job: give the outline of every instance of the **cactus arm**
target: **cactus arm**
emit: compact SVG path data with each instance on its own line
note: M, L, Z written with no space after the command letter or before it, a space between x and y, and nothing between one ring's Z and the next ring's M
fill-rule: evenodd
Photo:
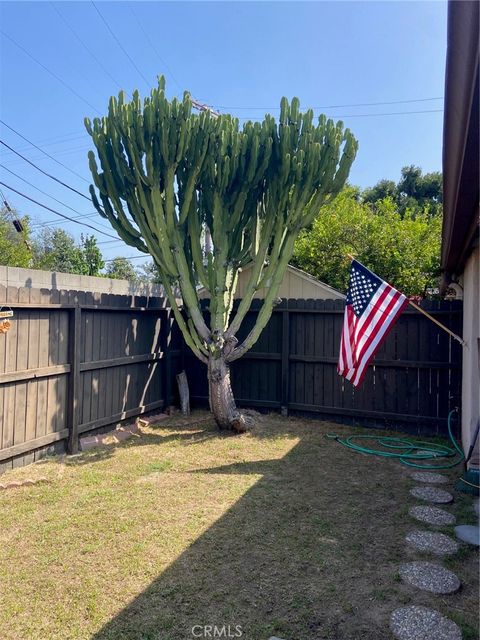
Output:
M90 186L90 192L92 197L92 201L95 207L102 217L107 219L118 234L127 244L136 248L141 252L148 253L148 248L139 236L131 234L128 228L122 225L116 217L107 198L104 196L102 197L106 199L103 202L103 208L101 207L96 195L92 186Z
M255 325L243 342L230 353L227 357L227 362L231 362L241 357L255 344L264 328L270 319L275 302L290 258L293 252L296 236L292 234L286 242L272 279L272 282L268 290L257 318Z
M218 331L223 333L225 329L226 297L227 290L226 290L228 250L228 236L225 240L225 212L222 208L221 200L217 192L214 195L214 210L213 241L216 252L215 259L215 288L213 293L214 299L214 308L212 316L212 331Z
M185 321L170 284L164 274L159 271L162 278L162 283L165 289L166 295L172 309L176 321L187 344L198 359L205 363L209 362L207 356L208 352L207 349L203 346L193 324L190 319L190 329Z
M191 207L191 213L188 217L188 239L190 243L193 263L200 283L205 287L207 291L210 291L210 286L208 274L203 261L203 257L201 241L201 230L198 217L196 214L196 206L194 200L192 200Z
M235 336L238 331L245 316L250 308L254 296L259 287L259 282L264 266L265 259L272 236L271 235L272 228L275 222L273 215L267 216L262 235L261 245L255 258L253 264L245 291L232 322L225 333L225 337L228 338ZM277 235L280 233L277 231Z

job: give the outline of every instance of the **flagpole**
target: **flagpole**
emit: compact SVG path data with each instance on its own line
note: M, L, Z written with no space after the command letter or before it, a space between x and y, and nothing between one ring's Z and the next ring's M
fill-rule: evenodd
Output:
M437 320L431 315L414 302L409 300L409 304L418 311L420 312L445 331L461 344L466 347L466 342L459 336L453 332L448 328Z
M447 327L437 320L431 315L414 302L409 299L409 305L416 309L416 310L420 312L428 318L438 326L445 331L450 335L463 346L466 346L466 342L459 336L453 332ZM348 258L353 261L355 258L351 254L347 254Z

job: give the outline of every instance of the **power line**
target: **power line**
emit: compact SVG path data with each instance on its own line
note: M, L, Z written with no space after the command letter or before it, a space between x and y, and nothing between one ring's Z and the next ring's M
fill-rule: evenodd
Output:
M120 245L125 245L125 243L123 240L119 239L120 240L110 240L102 241L97 244L102 245L117 243Z
M48 193L37 187L26 179L16 173L1 163L0 162L0 167L1 167L8 172L17 178L21 180L44 195L54 200L58 203L76 213L83 217L83 216L88 214L83 214L79 211L73 208L69 205L59 200L53 196Z
M104 262L110 262L114 261L119 258L123 258L127 260L143 259L147 259L148 260L147 254L143 254L145 255L129 256L130 257L121 256L117 256L114 258L104 260Z
M75 133L65 134L61 136L50 137L37 141L37 144L42 146L42 148L47 147L55 146L60 144L64 144L76 141L81 139L86 140L88 136L86 130L83 134ZM19 151L27 151L31 144L19 147Z
M39 167L34 163L4 142L5 141L0 140L0 143L25 161L43 174L65 187L79 195L90 202L90 198L76 189L48 173Z
M0 195L5 209L8 217L10 217L12 223L17 233L21 233L24 231L24 227L21 221L14 210L10 206L3 191L0 188ZM24 243L28 249L31 249L31 246L29 242L26 238L23 238Z
M4 121L0 119L1 124L6 127L11 131L21 138L27 142L32 146L41 152L41 153L69 171L71 173L75 175L85 182L89 183L89 181L63 163L59 161L54 157L49 154L22 134L9 125Z
M53 8L64 23L84 48L97 63L104 72L114 83L122 91L122 87L118 81L112 76L108 70L94 52L89 48L63 15L58 8L53 2L50 2L51 7Z
M31 228L34 229L49 227L55 225L63 224L68 221L60 221L56 219L54 220L49 220L44 222L40 222L31 224ZM79 216L72 218L72 220L76 220L88 218L92 218L99 214L96 213L95 214L91 214Z
M91 149L91 145L83 146L73 147L59 151L55 154L59 157L66 157L71 155L75 155L75 157L78 157L79 153ZM34 151L34 155L29 156L30 162L41 162L44 157ZM14 157L8 158L10 166L22 164L22 160L18 158ZM2 156L6 159L7 154L11 156L12 154L9 152L3 152ZM83 153L82 156L86 156Z
M174 75L172 70L161 55L157 48L153 43L148 33L144 28L138 16L135 12L131 6L130 10L142 32L151 48L162 64L167 70L180 91L179 96L182 94L182 87ZM209 106L191 97L193 107L199 111L209 111L214 117L218 117L220 114Z
M91 0L91 3L95 9L101 19L112 37L128 59L132 65L142 78L149 88L150 84L148 80L143 73L136 64L130 55L126 50L118 38L113 31L94 1Z
M338 115L332 117L339 118L362 117L388 116L397 115L419 114L428 113L443 113L443 109L435 109L431 110L406 111L395 112L379 113L356 114Z
M47 210L69 221L89 228L101 234L111 238L118 239L112 235L105 232L89 224L84 222L80 222L63 214L48 206L41 203L12 187L1 181L0 180L0 185L14 192L22 197Z
M174 75L169 66L165 61L153 43L148 33L144 28L137 14L131 6L130 11L135 18L141 30L150 46L161 62L169 73L172 79L177 86L181 95L182 89L180 84Z
M418 114L431 113L443 113L443 109L433 109L435 110L430 110L408 111L376 113L358 114L339 115L335 114L330 116L331 118L340 119L344 118L365 117L389 116L400 115ZM252 120L250 121L260 120L260 118L239 117L238 120Z
M353 107L376 106L382 106L387 105L402 104L440 100L444 100L444 96L435 97L416 99L382 102L357 103L351 104L327 105L312 107L312 109L347 108ZM245 110L249 109L254 110L264 109L269 110L281 110L280 106L271 107L245 106L225 106L217 105L217 108L222 109L228 109Z
M1 29L0 33L14 44L18 48L22 51L32 60L38 65L42 68L59 82L74 95L85 103L90 108L98 114L101 115L101 112L97 109L80 94L68 84L60 77L56 73L52 71L36 58L26 49L10 36Z
M99 215L97 211L86 214L82 214L81 212L39 188L33 184L4 165L0 163L0 167L7 171L14 176L27 184L31 187L65 207L78 214L79 214L77 218L71 218L74 219L83 219L87 217L97 216ZM32 226L40 227L47 226L52 222L57 222L55 221L48 221L50 222L39 223Z

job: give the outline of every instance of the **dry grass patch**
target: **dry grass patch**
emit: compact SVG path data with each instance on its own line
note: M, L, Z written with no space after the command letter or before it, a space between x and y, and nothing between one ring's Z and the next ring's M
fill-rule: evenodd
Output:
M416 592L394 579L400 561L410 558L403 539L407 531L418 526L406 515L410 504L408 470L397 462L356 454L323 437L326 432L350 433L352 429L326 423L264 416L252 432L237 437L218 432L206 413L198 413L188 421L178 417L145 429L140 437L68 458L55 458L28 468L29 478L38 473L53 482L0 493L2 524L0 531L0 638L7 640L31 639L46 640L191 640L193 625L241 625L245 640L262 640L274 635L292 640L381 639L388 637L388 618L393 609L405 602L433 606L461 623L467 634L475 632L476 582L475 552L467 549L449 562L465 584L461 592L445 599ZM467 510L468 499L457 495L452 510ZM28 473L24 468L7 473L9 479Z

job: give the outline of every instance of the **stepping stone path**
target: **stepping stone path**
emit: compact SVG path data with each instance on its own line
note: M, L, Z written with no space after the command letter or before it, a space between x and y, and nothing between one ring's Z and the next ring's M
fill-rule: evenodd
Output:
M459 548L458 542L446 535L437 532L423 531L417 530L408 533L406 536L406 540L407 544L422 552L429 552L438 555L450 555L456 553Z
M465 542L472 545L476 546L480 546L480 529L478 525L460 525L455 527L455 533L456 537Z
M414 561L416 562L405 563L401 565L399 570L400 576L405 582L425 591L438 594L448 594L456 592L460 587L460 582L457 576L453 573L440 565L423 561Z
M453 502L453 496L448 492L438 488L434 487L425 486L423 487L414 487L410 490L410 494L414 497L417 498L434 503L441 504L447 504Z
M418 520L434 526L446 526L455 524L456 520L455 516L437 507L431 506L415 506L410 508L409 515Z
M390 621L390 627L395 637L399 640L462 640L462 634L460 629L453 621L449 620L436 611L422 606L408 606L397 609L392 613Z
M448 483L448 478L438 473L428 472L415 472L411 474L411 478L416 481L420 482L436 484L443 484Z

